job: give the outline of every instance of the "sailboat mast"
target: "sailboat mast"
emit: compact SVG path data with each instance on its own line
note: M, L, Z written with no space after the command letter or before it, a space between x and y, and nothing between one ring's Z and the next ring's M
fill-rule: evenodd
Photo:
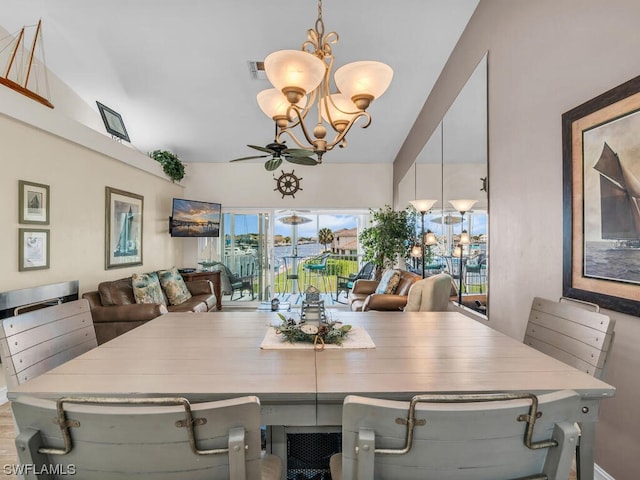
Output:
M37 42L41 27L41 20L39 20L37 26L33 41L30 55L28 64L28 68L23 86L26 88L28 83L29 78L32 66L33 59Z
M13 51L5 73L5 78L8 78L10 72L17 53L17 51L22 41L24 34L24 26L21 30L19 35L15 46Z

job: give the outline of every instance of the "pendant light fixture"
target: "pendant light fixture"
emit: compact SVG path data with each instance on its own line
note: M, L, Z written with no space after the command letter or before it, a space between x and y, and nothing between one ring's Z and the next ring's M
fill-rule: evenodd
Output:
M260 92L257 98L259 106L268 117L276 122L279 130L276 139L277 143L285 132L300 147L316 154L320 164L324 153L331 150L337 145L341 147L346 146L346 135L357 120L363 118L363 129L371 124L371 116L366 111L373 100L381 96L389 86L394 72L387 64L375 61L359 61L346 64L336 70L333 80L339 91L331 92L334 59L332 45L338 42L337 32L325 33L322 15L322 0L318 1L318 17L313 29L308 30L307 41L303 43L301 50L283 50L272 53L265 58L264 65L266 76L274 87Z

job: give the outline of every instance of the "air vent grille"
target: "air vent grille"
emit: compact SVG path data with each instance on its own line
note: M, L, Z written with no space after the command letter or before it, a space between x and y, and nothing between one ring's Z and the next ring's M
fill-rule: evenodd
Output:
M266 74L264 70L264 61L248 61L249 68L250 74L252 79L257 80L267 80Z

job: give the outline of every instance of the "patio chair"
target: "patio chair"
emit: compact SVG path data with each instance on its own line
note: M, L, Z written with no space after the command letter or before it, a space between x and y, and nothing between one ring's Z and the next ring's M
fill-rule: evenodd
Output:
M348 303L339 301L340 292L344 292L347 297L356 280L361 279L369 280L374 275L375 265L373 262L366 262L362 267L357 274L351 274L348 276L337 276L336 285L336 296L335 301L339 303Z
M330 253L324 253L324 254L313 257L304 262L305 281L305 285L313 285L313 278L318 279L318 277L322 277L325 292L329 292L327 285L327 263Z
M254 281L254 263L249 263L246 271L244 275L240 275L231 272L231 271L227 266L222 263L217 263L211 267L214 270L220 270L222 276L226 277L226 279L221 279L222 287L222 293L231 295L230 300L234 300L234 296L237 291L241 295L235 299L237 300L244 297L244 291L250 292L252 301L255 297L253 279Z
M61 398L56 401L22 396L12 402L12 408L19 434L15 441L20 464L34 467L27 471L29 479L49 478L52 466L56 467L56 472L81 478L120 479L177 480L181 479L272 480L280 479L281 471L280 458L270 455L261 457L260 403L257 397L243 397L221 401L192 404L184 398L105 398L73 397Z
M578 429L575 424L579 409L579 395L572 391L561 391L538 396L522 393L471 394L467 395L417 395L410 401L393 401L349 395L345 398L342 417L342 452L330 458L331 477L335 480L431 480L454 479L458 480L517 479L530 478L554 480L566 480L569 476Z

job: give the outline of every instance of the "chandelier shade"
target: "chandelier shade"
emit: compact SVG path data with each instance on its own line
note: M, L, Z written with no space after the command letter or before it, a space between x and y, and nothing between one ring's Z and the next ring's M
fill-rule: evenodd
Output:
M458 199L456 200L450 200L449 203L458 211L463 215L466 212L470 210L477 201L472 199Z
M287 124L287 113L290 103L282 92L275 88L271 88L262 91L257 94L257 101L262 111L270 118L277 121L283 119ZM305 108L307 101L307 97L303 96L297 104L298 107Z
M274 52L267 56L264 61L265 74L274 87L282 92L288 98L290 103L297 103L301 97L317 88L325 74L326 67L324 62L317 57L307 52L299 50L284 50Z
M430 210L437 201L437 198L436 200L430 199L420 199L418 200L411 200L410 202L413 206L418 212L425 213Z
M345 65L336 70L334 77L337 88L345 95L353 101L361 110L366 110L372 100L380 97L388 88L393 77L393 70L387 65L383 63L375 61L357 61Z
M357 107L348 97L341 93L337 93L329 96L326 102L320 104L320 106L322 117L326 122L335 124L336 128L338 129L349 124L349 123L357 112Z

